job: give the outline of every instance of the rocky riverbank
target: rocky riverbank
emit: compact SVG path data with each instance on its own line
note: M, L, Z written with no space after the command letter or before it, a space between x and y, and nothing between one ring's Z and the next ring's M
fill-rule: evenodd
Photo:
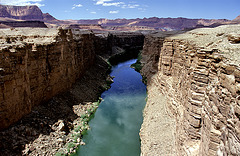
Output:
M102 58L98 57L95 63L85 74L80 80L75 83L71 89L54 97L50 101L36 107L34 109L31 113L22 119L17 123L4 131L0 132L1 151L1 155L53 155L57 153L67 153L71 152L80 144L84 144L80 139L83 132L88 129L87 123L89 115L94 112L97 107L99 95L103 91L109 87L107 83L111 82L111 78L107 74L109 66Z

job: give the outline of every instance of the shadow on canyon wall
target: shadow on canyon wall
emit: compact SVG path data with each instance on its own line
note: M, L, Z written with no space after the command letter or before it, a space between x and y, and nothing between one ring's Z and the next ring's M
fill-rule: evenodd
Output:
M40 145L39 150L50 150L54 147L44 147L44 145L54 140L49 140L49 135L60 135L57 133L50 133L56 131L62 131L66 136L73 127L73 121L79 117L78 112L82 110L85 104L97 101L99 94L103 91L106 84L107 71L109 67L107 63L98 57L97 57L95 63L85 74L82 78L75 83L71 89L52 98L50 101L42 103L42 104L34 108L32 112L23 118L15 124L11 126L6 130L0 132L0 155L22 155L22 150L26 149L25 145L31 143L36 143ZM36 149L30 147L25 155L27 155ZM64 125L59 127L60 124ZM38 140L41 136L41 140ZM37 139L37 141L33 141Z

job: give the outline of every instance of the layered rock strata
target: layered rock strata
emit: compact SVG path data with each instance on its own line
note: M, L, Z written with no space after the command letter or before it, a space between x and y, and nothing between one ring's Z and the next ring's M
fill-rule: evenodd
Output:
M76 29L61 29L19 28L17 29L6 29L0 32L1 39L0 52L1 59L0 64L0 80L1 114L1 128L8 128L0 132L0 150L3 155L46 155L65 154L74 152L78 145L84 144L81 139L81 135L88 127L86 117L93 113L97 107L96 102L101 93L108 88L112 80L107 74L110 68L109 64L106 61L110 56L122 53L127 54L129 49L129 43L133 44L132 48L140 48L143 44L143 35L139 33L116 33L114 34L103 32L94 35L90 32ZM19 121L9 127L8 126L19 119Z
M140 135L142 142L142 155L153 155L160 152L166 155L239 155L240 151L240 118L239 114L240 106L240 78L239 57L240 45L238 41L240 30L240 25L234 25L230 26L222 26L212 29L209 28L193 30L182 34L170 37L152 36L146 37L143 53L143 64L146 64L143 68L142 73L148 77L148 89L149 97L144 113L144 120ZM163 94L167 101L159 100ZM161 93L158 97L153 91ZM170 152L169 147L173 147ZM160 148L162 151L157 152ZM168 117L164 117L167 113ZM168 124L168 128L164 128ZM152 132L155 127L154 134Z
M88 128L88 126L84 117L92 113L92 108L96 109L96 102L98 99L101 92L107 88L107 84L111 79L107 75L107 70L109 69L109 65L105 61L99 57L96 57L95 62L73 86L68 90L55 96L48 101L38 106L34 107L30 114L23 117L20 121L6 129L7 130L0 131L0 151L1 155L7 155L11 156L22 155L33 155L31 156L42 155L63 155L72 152L76 149L78 145L83 144L81 137L81 133Z
M39 105L40 103L48 100L59 93L64 91L72 86L75 81L82 76L85 71L93 64L95 56L94 45L94 35L88 31L53 29L40 29L7 29L0 32L0 43L1 41L0 50L0 96L0 105L1 103L0 112L0 129L4 129L21 118L22 117L30 112L34 106Z

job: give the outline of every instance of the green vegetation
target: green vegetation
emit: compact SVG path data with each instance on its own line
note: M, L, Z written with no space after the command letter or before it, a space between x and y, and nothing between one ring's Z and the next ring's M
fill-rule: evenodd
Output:
M108 67L107 73L110 73L112 68L112 66L110 62L108 61L110 60L107 61Z
M70 149L71 148L75 147L75 144L73 143L68 143L67 147Z
M145 84L147 84L147 77L143 76L142 77L142 82Z
M142 68L141 60L142 58L142 54L141 56L142 51L140 51L140 53L138 55L136 63L132 64L131 67L133 68L138 72L140 72Z
M63 152L58 152L58 154L57 152L55 156L63 156L68 155L63 153Z
M140 51L140 53L138 55L136 63L135 63L130 66L136 70L136 71L140 73L141 70L143 66L141 63L142 55L142 51ZM146 77L142 75L142 82L145 84L147 84L147 77Z
M81 120L80 121L74 128L72 132L71 137L72 142L66 144L65 147L66 151L65 151L61 149L56 154L56 156L64 156L68 155L74 151L72 150L77 148L79 144L79 140L78 139L82 137L84 135L86 135L89 128L88 123L94 116L94 114L96 111L98 107L102 100L102 98L99 98L98 101L92 103L92 105L88 106L86 113L87 114L82 114L80 117ZM73 153L72 155L74 155Z

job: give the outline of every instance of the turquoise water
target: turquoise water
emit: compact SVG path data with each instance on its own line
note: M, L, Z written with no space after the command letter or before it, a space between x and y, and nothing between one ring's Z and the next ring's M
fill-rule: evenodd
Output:
M129 66L137 61L135 60L130 60L123 63L118 64L112 68L111 76L115 76L114 81L109 90L104 92L102 95L103 100L96 111L95 116L89 123L90 129L86 135L84 135L83 140L86 144L85 146L80 146L77 152L77 155L86 156L140 156L140 143L139 132L143 119L142 115L142 111L146 103L145 99L146 97L146 86L141 82L142 76Z

